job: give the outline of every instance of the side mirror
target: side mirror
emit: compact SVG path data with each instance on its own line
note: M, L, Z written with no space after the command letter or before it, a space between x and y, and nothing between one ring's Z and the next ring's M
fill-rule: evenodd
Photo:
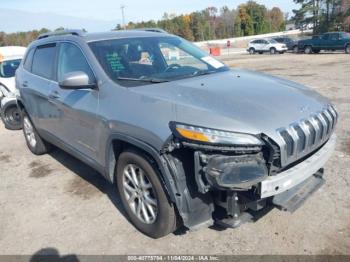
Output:
M78 71L74 72L68 73L64 75L62 80L60 81L59 82L59 86L64 89L85 89L89 88L92 89L96 87L96 83L91 83L88 75L85 73L81 71Z

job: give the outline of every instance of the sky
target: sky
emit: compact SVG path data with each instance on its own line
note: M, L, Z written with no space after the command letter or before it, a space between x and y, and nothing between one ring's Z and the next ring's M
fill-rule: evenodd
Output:
M0 31L10 32L12 31L29 30L28 28L36 26L36 22L31 24L31 19L44 24L48 28L62 25L71 19L77 24L88 24L88 26L80 26L92 31L97 31L110 30L110 26L121 22L121 13L120 6L125 4L125 14L126 22L131 21L137 22L142 20L146 21L151 19L156 20L160 19L165 12L170 13L182 14L204 9L209 6L214 6L219 8L225 5L231 8L235 8L241 3L246 2L246 0L155 0L59 0L0 0ZM281 0L277 1L269 0L256 0L256 2L263 4L270 8L274 6L280 7L282 11L291 13L291 10L296 7L292 0ZM12 11L20 11L18 16ZM11 16L5 14L11 12Z

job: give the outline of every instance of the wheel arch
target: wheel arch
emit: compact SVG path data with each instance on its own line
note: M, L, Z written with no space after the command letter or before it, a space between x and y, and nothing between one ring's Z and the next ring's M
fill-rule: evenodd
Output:
M106 150L106 165L105 163L106 171L106 177L110 182L114 183L115 179L114 174L118 159L121 153L129 149L137 151L145 157L157 170L159 174L161 182L162 182L171 202L176 203L176 190L173 179L168 168L165 160L157 150L150 145L142 141L131 136L126 135L122 134L112 134L109 138L107 143Z

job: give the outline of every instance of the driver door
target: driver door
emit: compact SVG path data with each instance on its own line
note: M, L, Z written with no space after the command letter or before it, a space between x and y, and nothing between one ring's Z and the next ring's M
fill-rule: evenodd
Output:
M57 75L58 83L53 84L52 91L52 96L58 112L59 118L55 123L55 136L67 145L72 147L87 156L93 158L97 155L98 137L96 129L99 122L96 114L98 107L99 94L98 89L62 89L59 84L64 78L66 74L79 71L86 73L89 77L89 83L97 83L92 70L87 61L81 49L74 43L65 42L59 44L57 71Z

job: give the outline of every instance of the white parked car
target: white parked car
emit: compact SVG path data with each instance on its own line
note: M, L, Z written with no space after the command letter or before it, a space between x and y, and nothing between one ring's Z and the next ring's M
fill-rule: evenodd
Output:
M276 40L268 38L269 39L257 39L252 41L248 44L248 48L247 50L250 54L254 54L257 53L261 54L265 52L270 52L270 54L274 54L278 53L282 54L288 50L288 48L285 44L277 42Z
M7 129L15 130L21 128L21 115L17 108L16 100L16 96L17 90L15 86L15 73L26 51L26 47L14 46L8 46L6 47L0 47L0 105L1 117Z

